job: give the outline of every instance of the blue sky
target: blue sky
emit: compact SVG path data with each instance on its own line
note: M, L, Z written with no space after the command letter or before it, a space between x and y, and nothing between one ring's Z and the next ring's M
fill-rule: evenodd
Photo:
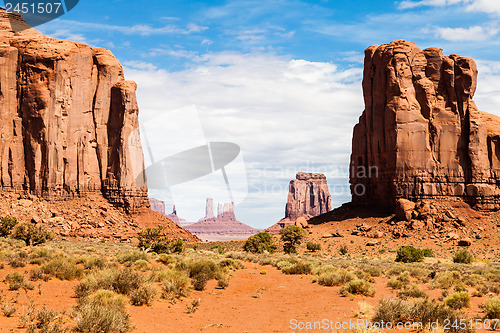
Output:
M205 141L223 141L237 143L241 148L241 155L228 171L230 183L235 185L236 214L240 220L255 227L265 228L283 218L289 182L297 171L317 171L327 173L334 207L350 199L347 178L352 129L363 109L361 86L363 52L368 46L403 39L414 41L420 48L441 47L446 55L454 53L473 58L477 61L480 73L478 91L475 99L480 109L500 115L500 59L498 55L500 36L500 0L341 1L237 1L182 1L148 0L131 2L118 0L100 1L81 0L78 6L61 18L38 27L40 31L49 36L79 41L111 49L123 65L127 79L133 79L139 83L138 96L143 130L154 150L161 154L176 153L181 146L187 149ZM218 202L228 200L219 174L184 185L178 190L150 190L151 194L177 206L179 216L196 221L204 215L204 196L214 196Z

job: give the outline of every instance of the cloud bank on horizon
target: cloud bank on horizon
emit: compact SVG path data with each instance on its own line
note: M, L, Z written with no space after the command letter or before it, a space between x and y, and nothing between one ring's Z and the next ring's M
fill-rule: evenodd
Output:
M350 200L348 181L348 168L352 130L363 109L361 86L363 51L367 46L403 39L414 41L421 49L434 46L443 48L445 54L458 54L476 59L480 73L475 101L481 110L500 115L500 60L497 52L500 41L500 2L496 0L450 0L358 1L354 7L351 1L314 1L280 0L263 2L254 0L168 2L157 0L136 1L133 6L118 0L99 3L99 11L91 2L82 2L71 12L59 19L39 27L40 31L50 36L75 40L111 49L123 64L127 78L137 81L141 119L146 120L190 106L196 106L207 141L233 142L241 147L248 180L248 195L236 208L237 218L251 226L264 228L283 218L289 182L298 171L326 173L332 194L332 202L334 207ZM190 207L177 213L188 220L196 220L204 216L204 202L190 201ZM210 180L195 185L186 183L186 187L194 192L210 191ZM170 195L163 193L161 198L169 204L175 203Z

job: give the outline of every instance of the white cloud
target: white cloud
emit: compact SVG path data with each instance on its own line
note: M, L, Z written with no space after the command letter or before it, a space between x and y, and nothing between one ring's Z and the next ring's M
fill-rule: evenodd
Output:
M402 1L398 3L398 8L401 9L410 9L422 6L434 6L441 7L453 5L460 4L460 3L469 2L469 0L425 0L415 1L405 0L407 1Z
M74 28L78 28L81 30L95 30L117 32L129 35L139 35L143 36L169 34L180 34L182 35L202 32L209 28L190 23L184 28L174 25L168 25L161 27L155 27L145 24L138 24L131 26L126 26L97 23L82 22L66 20L55 20L52 24L57 26L70 25Z
M81 34L75 33L67 29L59 29L55 31L46 35L53 38L63 39L84 43L89 43L86 38L86 37Z
M479 72L478 79L478 84L477 91L474 98L479 109L496 115L500 117L500 61L492 61L476 60Z
M496 0L475 0L466 8L470 11L475 11L488 13L498 15L500 15L500 1Z
M468 28L464 28L436 27L435 30L436 37L442 38L446 40L454 42L467 41L475 42L488 40L498 34L499 29L495 27L489 27L473 26Z
M338 175L338 165L347 169L350 152L352 129L363 109L363 100L361 90L361 68L343 70L331 63L296 60L270 54L244 54L232 52L202 54L190 69L177 72L171 72L141 63L125 63L126 77L138 82L138 96L141 109L141 121L146 121L166 112L194 104L198 109L207 140L237 143L241 147L247 170L250 192L245 202L237 207L237 213L241 220L258 227L266 227L283 217L289 181L294 178L296 171L322 171L332 176ZM335 195L334 200L337 205L350 199L348 190L344 189L343 193ZM255 213L256 207L270 207L266 219ZM335 180L344 187L347 183L347 176ZM203 216L203 206L201 202L196 216Z
M500 15L500 1L496 0L422 0L418 1L407 0L403 1L397 2L398 9L412 9L418 7L426 6L431 7L441 7L457 5L464 5L467 11L482 12L496 15Z

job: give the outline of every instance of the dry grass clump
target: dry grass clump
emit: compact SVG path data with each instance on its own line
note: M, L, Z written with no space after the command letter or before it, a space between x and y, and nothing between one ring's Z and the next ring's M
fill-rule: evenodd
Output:
M500 298L488 298L481 306L482 309L485 314L485 318L494 320L496 319L500 320Z
M311 274L312 270L312 266L310 263L304 262L297 262L297 263L283 267L281 270L284 274Z
M313 282L316 282L321 285L328 286L339 286L348 283L356 278L354 273L347 271L343 269L338 269L332 266L327 265L319 269L315 270L313 277Z
M55 277L61 280L69 280L80 279L84 273L84 269L76 264L76 262L73 258L67 257L56 257L45 263L39 268L34 270L39 270L41 274L47 275L51 277ZM34 272L33 276L38 276L38 274Z
M372 297L375 295L376 291L372 284L366 281L362 280L353 280L346 285L340 289L341 294L346 295L344 296L351 295L362 295Z
M99 290L81 299L75 310L76 314L76 325L75 329L77 332L92 333L126 332L132 330L132 326L130 322L130 317L126 310L126 300L122 295L118 295L109 290Z
M445 305L436 303L434 300L427 299L429 298L412 300L409 301L400 299L386 297L381 299L378 304L375 311L375 315L372 322L390 322L394 324L399 322L406 323L404 322L421 323L437 322L442 329L444 324L462 320L469 321L463 312L452 309ZM475 331L469 326L465 328L454 327L450 324L448 328L450 332L461 332L466 333Z
M414 284L410 288L400 291L397 293L397 297L405 300L409 298L427 298L428 296L420 287L419 285Z
M124 295L130 295L138 290L143 286L145 279L136 271L130 268L120 269L112 268L93 272L89 275L75 287L75 296L79 298L83 298L99 290L109 290Z
M25 278L25 276L18 272L14 272L6 275L4 282L9 283L9 290L14 291L16 291L20 289L24 289L25 291L32 290L34 289L34 285Z
M443 303L453 309L460 309L465 307L469 307L470 303L470 298L471 298L467 291L460 291L451 294L444 299Z
M181 297L188 297L190 293L192 288L191 281L189 277L185 271L173 270L167 271L162 283L162 298L172 301Z
M410 274L410 273L406 271L396 277L392 277L388 280L387 284L390 288L395 289L406 289L409 285L411 281Z

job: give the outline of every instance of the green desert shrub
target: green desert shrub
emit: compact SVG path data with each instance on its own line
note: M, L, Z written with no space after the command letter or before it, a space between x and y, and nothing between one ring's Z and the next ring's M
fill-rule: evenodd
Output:
M412 246L401 246L397 251L397 253L395 261L398 262L409 263L422 261L424 257L423 251Z
M243 249L244 251L254 253L264 253L266 252L271 254L275 252L277 247L273 242L272 236L267 232L260 232L255 235L248 238L245 242Z
M280 237L282 242L284 243L283 248L284 252L288 254L297 252L297 247L307 235L307 232L299 226L293 225L288 225L288 226L280 230Z
M468 249L463 249L457 252L456 252L452 260L453 260L454 263L469 264L474 260L474 257L466 250Z
M470 302L470 298L471 298L467 291L459 291L461 292L456 292L451 294L444 299L443 303L453 309L460 309L465 307L469 307Z
M4 217L0 219L0 237L8 237L11 233L14 228L18 223L17 219L8 217Z
M320 251L321 249L321 244L312 242L307 242L306 245L307 250L313 252Z
M77 332L92 333L103 333L128 332L133 328L130 322L130 317L126 310L126 302L124 296L115 294L113 291L105 290L99 290L80 300L76 308L76 325L75 329Z
M137 237L139 241L138 246L142 251L148 252L152 251L158 254L163 253L180 253L185 249L184 241L180 239L174 240L168 239L164 231L163 232L164 227L160 225L156 228L148 228L139 232Z
M54 235L50 231L46 230L41 226L33 223L20 223L15 226L12 231L11 236L12 238L24 241L27 246L35 246L46 242L53 239Z
M343 287L340 290L341 293L346 296L350 294L353 295L362 295L372 297L375 295L376 291L372 284L366 281L362 280L353 280Z

